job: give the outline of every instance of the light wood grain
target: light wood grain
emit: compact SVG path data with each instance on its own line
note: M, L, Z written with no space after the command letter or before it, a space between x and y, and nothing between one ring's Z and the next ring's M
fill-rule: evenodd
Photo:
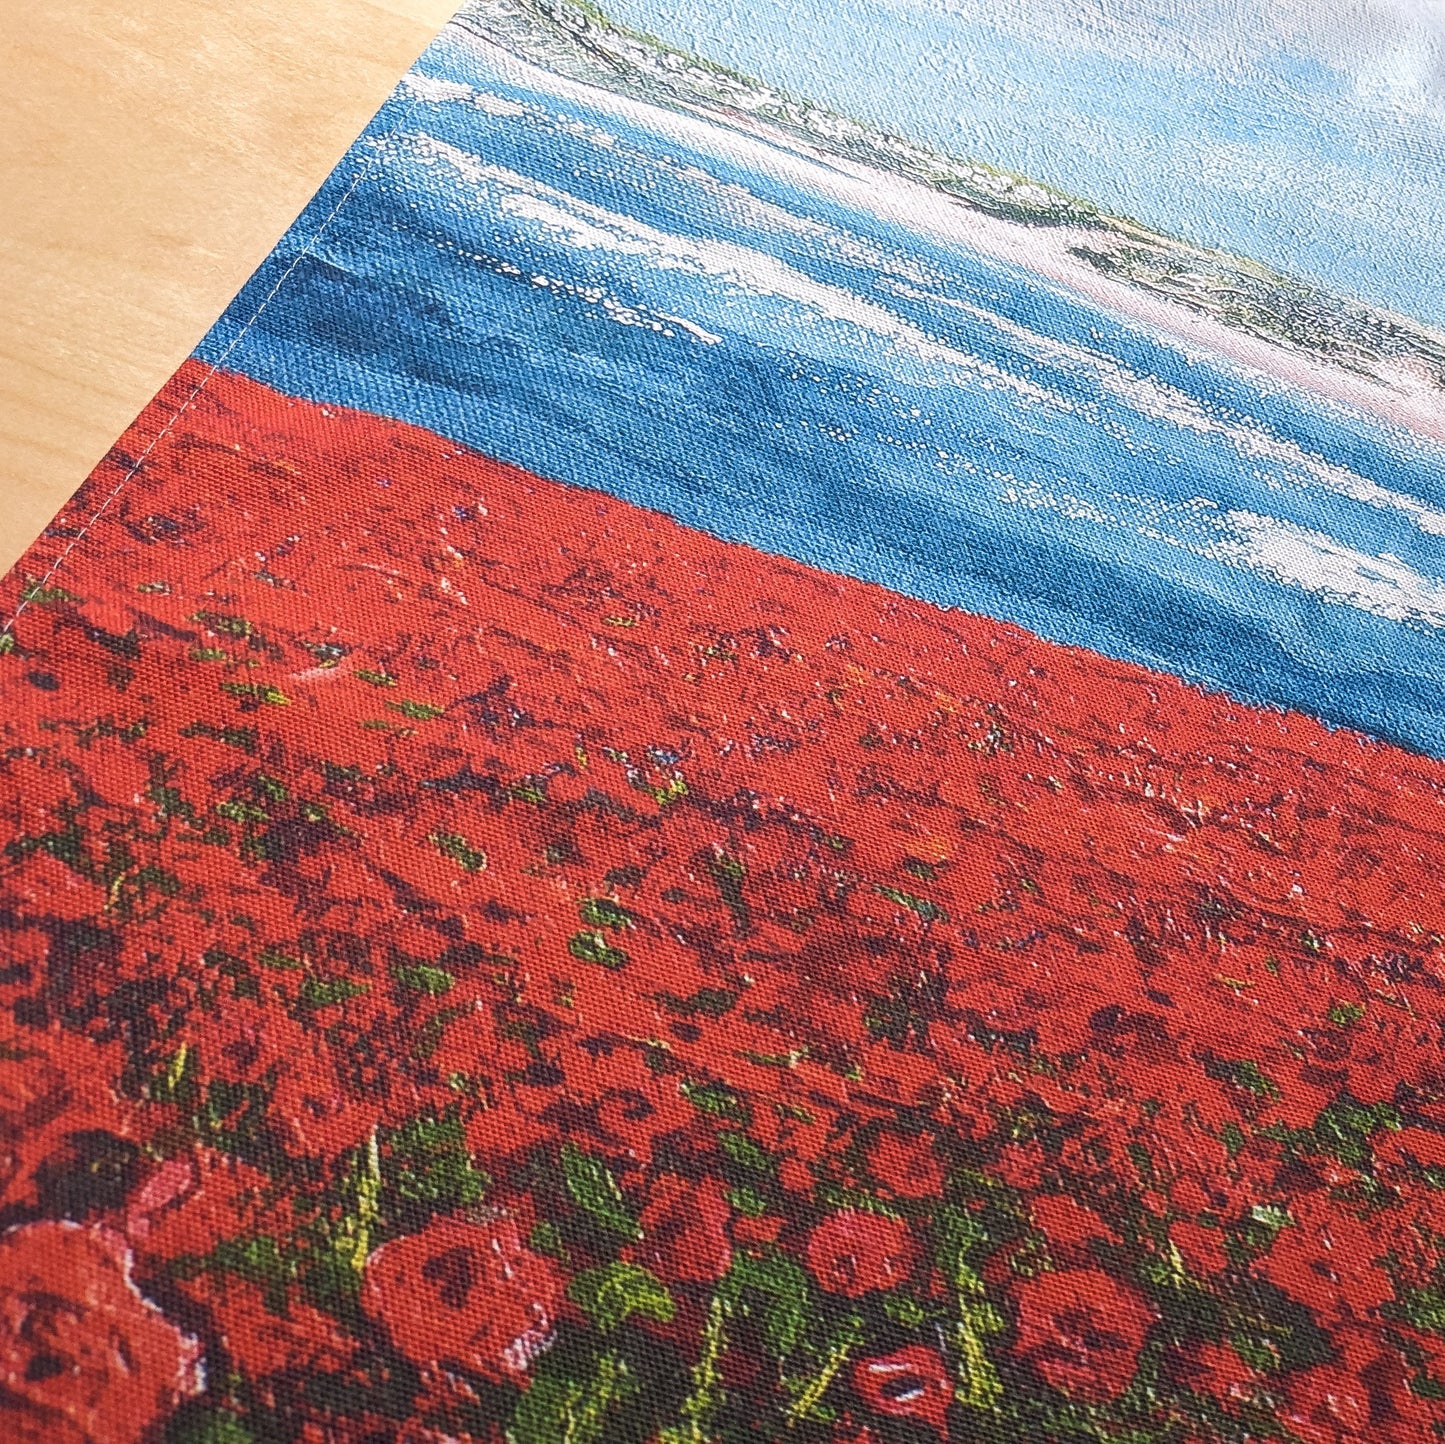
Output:
M0 0L0 452L0 573L10 566L189 351L284 231L458 1L443 0Z

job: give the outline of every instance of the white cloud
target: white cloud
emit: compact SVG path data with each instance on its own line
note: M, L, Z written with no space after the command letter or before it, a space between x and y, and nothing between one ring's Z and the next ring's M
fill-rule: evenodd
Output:
M1370 555L1314 530L1240 509L1229 513L1226 520L1235 529L1235 536L1203 550L1217 559L1312 593L1328 602L1355 607L1392 621L1421 624L1445 629L1445 583L1417 572L1397 557L1386 554Z
M1282 49L1314 60L1351 78L1360 96L1413 109L1445 107L1445 0L1001 0L897 0L901 5L1058 44L1103 50L1133 60L1240 75L1257 69L1261 54Z

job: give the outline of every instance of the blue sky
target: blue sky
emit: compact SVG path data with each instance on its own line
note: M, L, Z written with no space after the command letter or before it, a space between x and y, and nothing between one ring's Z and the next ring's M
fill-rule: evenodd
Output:
M1445 0L725 0L602 0L607 13L669 41L909 135L1043 180L1169 231L1235 251L1444 326L1445 322Z

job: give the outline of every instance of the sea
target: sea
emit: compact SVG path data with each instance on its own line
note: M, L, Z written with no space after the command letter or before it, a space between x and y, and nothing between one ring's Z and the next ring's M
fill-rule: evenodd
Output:
M555 76L452 27L426 53L197 350L201 359L296 395L405 420L550 478L603 491L726 539L1169 673L1252 703L1290 709L1445 757L1445 448L1170 339L1013 264L909 222L906 212L840 200L827 156L801 157L715 116L685 116Z

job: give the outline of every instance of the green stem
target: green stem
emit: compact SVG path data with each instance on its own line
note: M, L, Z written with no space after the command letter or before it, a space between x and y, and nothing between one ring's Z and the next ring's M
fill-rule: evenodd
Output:
M852 1349L862 1340L863 1324L861 1318L852 1315L831 1347L822 1369L806 1386L794 1401L787 1412L788 1428L792 1427L801 1420L810 1416L837 1376Z
M983 1332L993 1332L991 1317L980 1316L980 1310L961 1301L960 1318L954 1330L962 1365L962 1379L956 1393L959 1402L968 1407L991 1411L997 1407L1003 1393L1002 1383L984 1345Z
M960 1262L955 1273L959 1314L953 1331L961 1365L956 1398L964 1406L981 1410L996 1410L1003 1395L1003 1385L985 1347L985 1335L999 1333L1003 1326L1003 1319L988 1300L982 1279L969 1265Z
M709 1444L711 1418L723 1400L719 1362L726 1345L725 1324L726 1311L721 1298L715 1294L710 1304L703 1339L702 1353L692 1372L692 1391L681 1407L683 1423L665 1429L659 1436L659 1444Z
M359 1273L364 1270L370 1250L371 1232L378 1218L382 1182L379 1147L376 1129L372 1128L363 1156L358 1160L355 1180L356 1200L355 1213L343 1223L343 1234L337 1249L347 1257L353 1269Z
M562 1444L592 1444L603 1437L607 1412L614 1401L621 1396L627 1370L617 1355L609 1350L598 1359L594 1384L579 1398L569 1402L566 1411L566 1431Z

